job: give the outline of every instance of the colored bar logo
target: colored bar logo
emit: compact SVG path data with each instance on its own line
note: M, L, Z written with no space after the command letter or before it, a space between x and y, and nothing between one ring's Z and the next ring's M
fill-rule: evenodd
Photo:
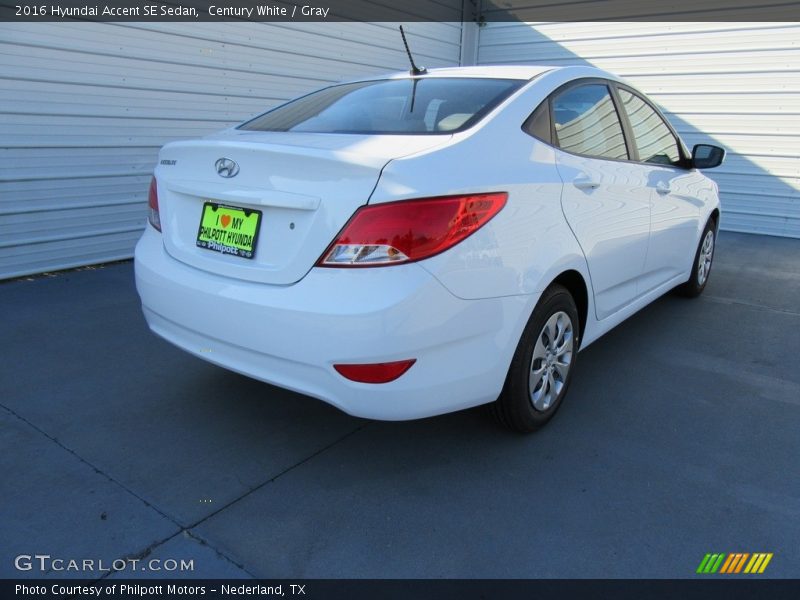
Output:
M713 554L709 553L704 556L696 571L697 574L737 574L741 573L748 574L763 574L767 566L773 557L773 553L717 553Z

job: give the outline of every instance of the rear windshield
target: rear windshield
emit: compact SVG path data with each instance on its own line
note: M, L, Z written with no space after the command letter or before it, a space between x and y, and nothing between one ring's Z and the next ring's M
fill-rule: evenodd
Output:
M440 134L456 132L470 127L526 82L521 80L474 78L415 78L361 82L332 86L291 101L239 126L240 130L261 131L367 134Z

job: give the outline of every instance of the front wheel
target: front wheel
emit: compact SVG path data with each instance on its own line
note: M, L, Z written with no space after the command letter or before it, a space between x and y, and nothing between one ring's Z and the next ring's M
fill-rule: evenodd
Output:
M564 399L573 373L579 345L579 323L577 309L572 296L566 288L556 284L546 290L526 326L514 355L501 396L490 406L494 416L504 427L519 432L531 432L541 427L553 417Z
M716 240L716 224L713 218L709 220L701 236L695 256L692 271L689 280L676 289L682 295L688 297L697 297L702 293L706 286L712 265L714 255Z

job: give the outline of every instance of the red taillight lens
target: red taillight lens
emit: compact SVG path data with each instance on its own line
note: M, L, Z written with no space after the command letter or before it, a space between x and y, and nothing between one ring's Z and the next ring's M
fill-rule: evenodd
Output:
M347 379L358 382L376 384L387 383L395 380L405 373L416 362L416 358L407 360L387 363L359 364L338 364L334 365L335 370Z
M502 209L506 202L507 193L480 194L410 200L361 207L354 215L318 261L317 266L338 267L380 266L403 263L425 259L447 250L479 229Z
M153 227L159 231L161 231L161 226L159 208L157 189L157 183L155 177L153 177L150 182L148 201L148 221Z

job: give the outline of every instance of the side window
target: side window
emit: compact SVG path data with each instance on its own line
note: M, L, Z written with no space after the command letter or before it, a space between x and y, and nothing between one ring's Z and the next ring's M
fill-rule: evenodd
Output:
M549 101L545 99L528 118L523 125L523 130L530 135L548 143L552 143L551 135Z
M619 89L620 98L630 122L635 142L641 161L651 163L669 165L678 165L682 161L677 140L658 113L640 97L624 89Z
M568 89L554 97L552 101L552 109L556 137L555 144L564 150L579 154L612 159L629 159L619 116L607 86L603 84L587 84Z

